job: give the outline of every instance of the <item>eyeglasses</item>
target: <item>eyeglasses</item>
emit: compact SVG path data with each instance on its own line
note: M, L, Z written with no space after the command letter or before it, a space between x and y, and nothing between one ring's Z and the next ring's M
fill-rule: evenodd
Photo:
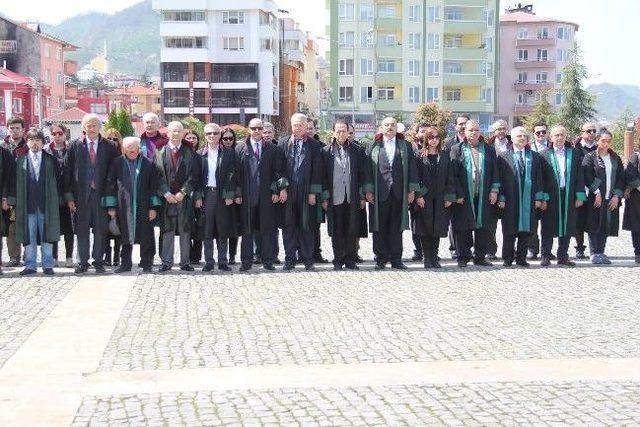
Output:
M51 132L51 135L56 136L60 136L64 135L64 132L60 131L55 131Z
M547 131L545 130L541 130L543 131L535 131L535 134L538 135L543 135L547 134Z
M232 137L222 137L222 141L232 141L235 139Z
M428 138L426 139L431 140L435 140L440 139L439 135L430 135L426 137Z
M582 131L588 133L594 133L594 134L598 131L595 129L589 129Z
M254 131L263 130L263 127L250 127L250 130Z
M119 142L121 140L118 138L111 138L111 140L115 142Z
M221 132L217 131L213 131L215 132L205 132L206 137L207 136L216 135L220 135Z

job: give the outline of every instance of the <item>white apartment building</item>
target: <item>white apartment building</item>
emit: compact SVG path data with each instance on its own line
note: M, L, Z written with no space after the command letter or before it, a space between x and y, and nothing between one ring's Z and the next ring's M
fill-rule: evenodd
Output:
M160 64L163 114L165 121L192 115L205 122L213 121L222 125L234 123L246 124L251 118L256 117L272 120L279 114L279 30L276 3L272 0L239 0L231 1L193 0L153 0L152 8L163 16L160 26L161 46Z

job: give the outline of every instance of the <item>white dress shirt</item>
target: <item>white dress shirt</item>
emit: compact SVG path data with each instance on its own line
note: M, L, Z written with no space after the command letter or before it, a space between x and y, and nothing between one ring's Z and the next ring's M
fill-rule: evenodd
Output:
M39 179L40 166L41 164L42 153L43 152L39 151L35 153L34 152L30 150L29 153L29 160L31 161L31 165L34 171L34 174L37 182Z
M383 140L384 146L389 162L390 165L394 165L393 164L396 148L396 138L394 137L390 139L385 139Z
M209 147L207 156L208 168L208 178L207 187L217 187L216 177L217 165L219 153L219 149L217 148L213 149Z
M566 188L566 151L564 146L560 148L554 148L554 154L555 154L558 167L559 179L559 184L560 188Z
M262 146L262 145L261 141L256 141L252 139L250 139L251 144L253 152L256 153L257 151L257 156L259 160L261 156Z
M498 154L507 151L509 148L509 142L507 138L500 140L496 138L494 144L495 147Z
M600 156L603 161L605 167L606 181L606 193L605 200L609 200L611 195L612 175L612 163L611 156L607 153L606 155Z

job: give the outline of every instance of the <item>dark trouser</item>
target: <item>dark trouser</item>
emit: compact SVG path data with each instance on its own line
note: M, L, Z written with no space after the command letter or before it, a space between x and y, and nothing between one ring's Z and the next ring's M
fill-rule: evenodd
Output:
M65 247L65 252L66 258L73 258L74 240L74 234L66 234L62 237L64 237ZM53 256L54 260L58 260L58 242L53 242Z
M504 235L503 238L502 257L504 261L511 262L515 259L517 261L525 261L527 253L527 244L531 233L519 232L520 233ZM516 242L517 237L517 243L515 253L514 250L514 245Z
M448 231L449 249L453 256L456 257L458 256L457 247L455 240L455 233L451 224L450 222L449 226Z
M378 203L378 231L373 233L373 250L376 256L377 263L381 264L385 264L390 261L393 264L401 262L403 248L402 241L402 201L396 198L391 190L388 199Z
M200 262L201 258L202 258L203 242L202 240L196 238L192 238L190 248L190 259L192 263L196 263Z
M93 237L92 256L95 266L103 266L103 255L106 220L106 212L100 207L98 197L95 190L91 190L85 207L87 211L82 219L77 221L76 226L76 232L78 243L78 250L79 262L81 266L88 266L89 253L90 228L92 231Z
M487 249L487 243L489 239L489 230L482 228L481 229L471 230L460 230L456 231L456 240L458 255L458 259L464 261L469 261L472 259L471 248L475 248L475 259L480 261L486 259Z
M320 227L320 223L318 223L314 222L312 228L313 237L314 241L313 258L315 259L319 259L322 257L321 242Z
M215 239L218 251L218 265L227 265L228 263L227 255L228 245L228 239ZM206 239L203 241L204 247L204 253L205 263L208 265L215 265L214 252L214 239ZM237 238L236 243L237 245Z
M356 262L358 236L350 232L349 228L350 216L350 206L346 202L339 205L333 205L332 210L333 230L331 238L334 255L333 265L338 266L344 266L342 265L353 266Z
M568 259L568 250L570 242L570 236L565 236L563 237L558 237L558 242L557 259L560 261ZM553 236L547 236L543 234L541 241L541 253L542 257L547 258L551 258L552 254L553 240L554 240Z
M143 237L143 239L140 243L140 267L144 268L148 268L152 267L153 259L155 253L154 240L153 236ZM127 268L132 268L132 256L133 244L123 244L121 247L121 266Z
M486 225L488 233L488 239L486 247L486 254L495 255L497 254L498 247L497 246L496 237L498 220L497 216L488 220Z
M107 236L104 240L104 247L105 261L112 262L111 253L111 239L114 243L113 250L113 263L117 262L120 255L121 240L119 236L110 236L112 237Z
M604 220L601 220L597 231L588 233L589 247L590 255L599 254L604 254L608 235L608 231L610 222L610 213L607 209L604 214L605 216ZM610 199L604 200L603 197L602 206L608 206Z
M297 257L296 255L299 254L306 266L313 264L314 241L313 230L304 230L302 226L296 225L292 225L290 226L286 226L283 230L283 237L285 252L285 261L289 264L295 264ZM268 239L268 235L265 239Z
M421 237L414 233L412 233L412 241L414 245L414 255L417 256L422 257L423 255L423 250L421 241Z
M260 228L259 217L259 205L255 205L250 208L251 222L254 226L252 231L243 235L241 242L241 262L243 266L252 266L254 258L254 242L257 237L261 239L260 254L263 264L272 264L273 262L274 252L272 246L271 232L263 233L258 232Z
M428 236L419 236L420 238L421 247L424 258L424 261L438 261L438 256L440 237Z
M229 259L235 259L237 252L239 237L235 237L233 238L228 239L228 251Z
M273 261L277 258L279 254L279 246L278 242L279 238L279 231L277 228L272 234L272 248L274 252L273 255ZM258 256L261 252L261 238L258 234L255 237L255 255Z
M585 249L585 243L584 245L585 237L585 233L580 231L578 231L575 236L576 245L575 247L576 251L584 251Z
M530 236L527 243L527 247L530 252L535 255L539 254L540 252L540 241L538 233L538 225L540 224L540 220L538 218L535 223L536 227L534 231Z
M640 256L640 231L636 231L638 232L633 232L631 233L632 237L632 241L634 249L634 252L635 256Z

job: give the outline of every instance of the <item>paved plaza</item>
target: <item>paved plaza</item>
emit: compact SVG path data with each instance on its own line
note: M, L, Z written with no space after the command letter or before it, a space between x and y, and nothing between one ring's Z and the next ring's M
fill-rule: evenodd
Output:
M171 425L318 425L322 426L373 425L635 425L640 424L640 268L634 264L630 234L624 233L608 242L612 266L594 266L582 260L574 270L553 266L544 270L535 261L530 269L496 267L459 269L450 259L444 238L441 245L442 271L425 271L419 263L409 263L409 271L375 271L370 260L358 271L333 272L330 265L317 266L318 271L266 272L256 267L252 273L181 274L76 276L68 269L58 269L55 278L35 277L19 278L13 269L5 269L0 285L0 426ZM370 238L361 241L363 257L372 259ZM405 232L405 256L411 256L410 234ZM331 259L331 244L325 236L324 256Z

